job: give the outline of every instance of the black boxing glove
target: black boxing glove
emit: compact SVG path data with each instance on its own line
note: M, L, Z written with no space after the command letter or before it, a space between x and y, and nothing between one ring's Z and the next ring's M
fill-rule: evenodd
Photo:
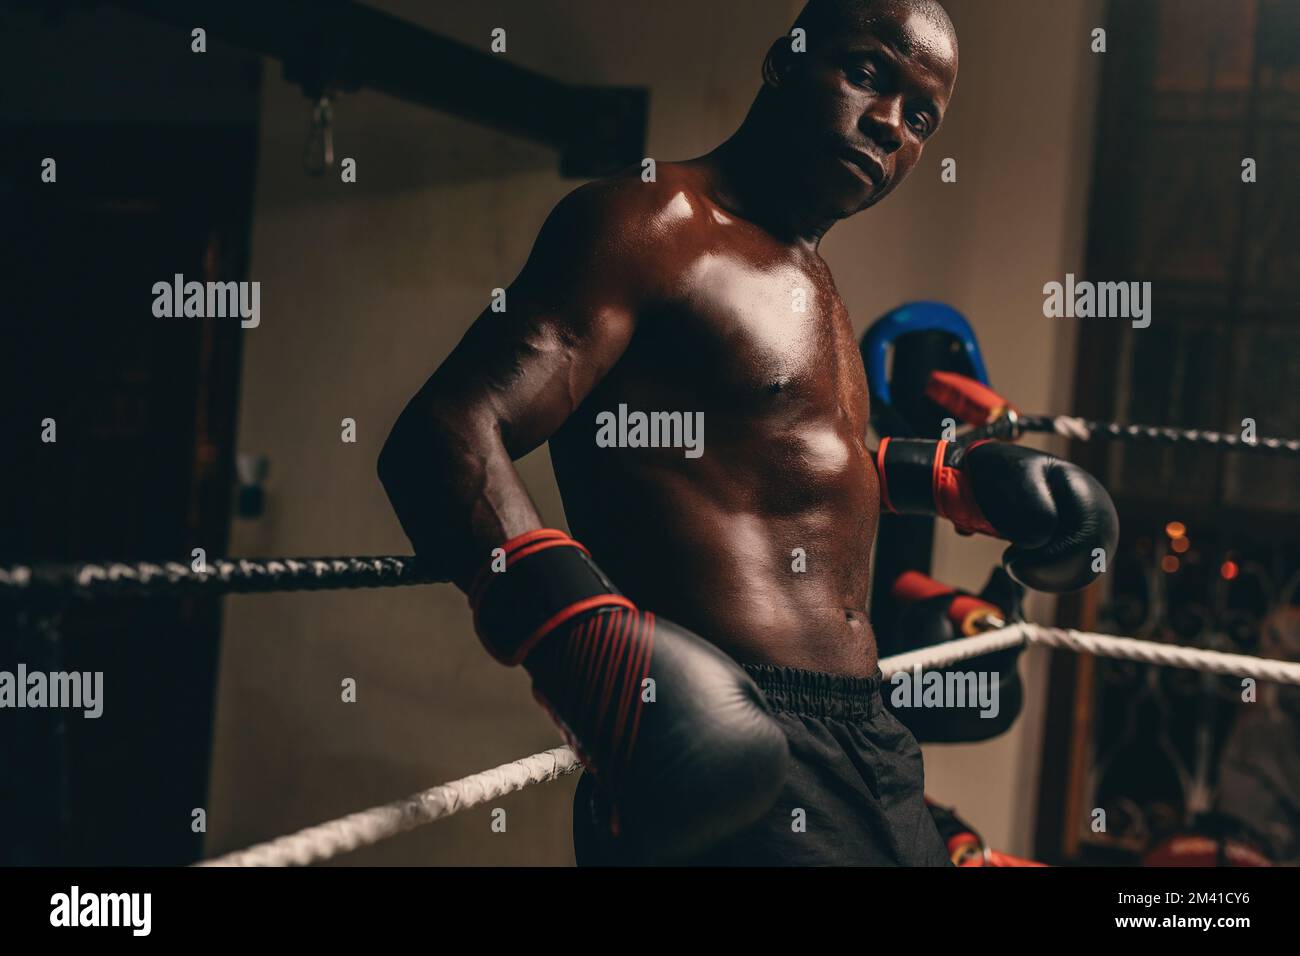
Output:
M880 477L882 508L893 513L934 515L951 521L960 533L982 533L1012 542L1003 555L1003 564L1016 581L1038 591L1061 592L1081 589L1096 579L1093 550L1101 548L1109 561L1118 542L1119 522L1111 497L1093 477L1077 466L1036 450L994 441L978 442L966 448L943 441L885 438L875 456Z
M1000 626L1018 616L1022 588L1013 582L1002 568L995 568L979 597L942 584L916 571L904 572L891 589L902 606L896 631L889 644L890 653L902 653L952 641ZM1023 707L1023 690L1017 663L1025 645L1020 645L971 658L938 670L940 675L983 672L997 675L997 713L987 715L973 700L961 705L915 707L906 692L900 702L888 691L883 697L890 710L913 734L920 743L968 743L991 739L1006 731L1017 718Z
M699 637L636 606L613 587L582 546L560 531L541 529L506 541L494 571L490 563L468 589L477 632L488 650L504 664L522 664L532 677L534 695L550 714L610 802L609 834L623 857L650 863L670 862L693 856L758 820L771 808L784 785L789 757L787 740L757 686L729 656Z

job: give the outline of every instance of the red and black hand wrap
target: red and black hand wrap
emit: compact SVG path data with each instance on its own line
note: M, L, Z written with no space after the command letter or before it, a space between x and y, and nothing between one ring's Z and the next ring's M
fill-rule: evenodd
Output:
M525 665L534 677L533 695L552 717L584 764L599 775L601 784L612 794L619 790L621 772L633 755L644 707L641 695L643 681L649 676L655 624L654 614L620 607L588 616L568 628L564 639L544 642Z
M960 469L960 457L968 451L948 442L918 439L884 438L877 452L877 467L880 479L881 501L886 511L901 514L932 514L950 521L960 533L968 534L979 533L995 537L1001 536L985 516L976 500L972 486Z
M640 694L643 680L649 675L655 625L654 616L635 607L597 568L586 549L561 531L542 529L515 537L503 544L504 570L498 570L503 556L498 555L474 580L469 595L478 634L492 656L509 666L522 663L534 677L533 692L588 768L598 773L604 786L615 790L619 771L631 757L642 713Z
M635 606L598 569L585 549L562 532L543 528L509 540L468 588L477 631L486 646L499 661L522 664L531 676L534 695L549 713L599 784L601 829L631 858L658 861L687 859L755 822L772 807L785 783L789 759L788 742L757 686L731 658L698 635Z
M468 595L476 630L488 651L499 661L511 666L521 664L542 639L576 617L604 608L636 609L632 602L622 595L595 565L586 549L560 530L540 529L519 535L500 546L504 554L504 570L494 570L503 560L499 555L484 566L471 584Z
M1041 451L987 439L960 447L941 440L884 439L876 455L883 508L901 514L933 514L951 521L959 532L984 534L1012 542L1001 560L1015 581L1034 589L1057 593L1079 589L1095 581L1105 569L1105 558L1114 554L1119 534L1118 515L1106 490L1082 468Z

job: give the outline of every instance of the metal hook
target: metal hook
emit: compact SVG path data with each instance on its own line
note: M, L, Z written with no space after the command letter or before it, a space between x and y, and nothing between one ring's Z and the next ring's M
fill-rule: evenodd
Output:
M304 152L304 166L307 172L314 176L322 176L334 163L333 132L333 114L331 96L327 93L321 95L313 110L311 124Z

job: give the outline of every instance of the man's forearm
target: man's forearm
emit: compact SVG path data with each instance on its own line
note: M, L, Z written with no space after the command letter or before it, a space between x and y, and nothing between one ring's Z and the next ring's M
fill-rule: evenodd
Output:
M418 556L428 562L464 590L498 544L524 532L541 526L542 522L505 447L496 423L488 420L453 422L413 417L409 408L394 427L379 458L378 473L395 511Z

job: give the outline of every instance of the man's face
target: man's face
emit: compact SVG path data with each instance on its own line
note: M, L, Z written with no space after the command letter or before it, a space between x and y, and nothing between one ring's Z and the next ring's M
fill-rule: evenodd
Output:
M905 6L880 6L860 23L837 30L837 36L810 43L809 53L791 55L792 68L781 83L782 111L791 133L786 145L792 154L792 172L815 208L841 219L875 204L891 192L919 161L924 145L941 122L955 83L958 51L944 30Z

